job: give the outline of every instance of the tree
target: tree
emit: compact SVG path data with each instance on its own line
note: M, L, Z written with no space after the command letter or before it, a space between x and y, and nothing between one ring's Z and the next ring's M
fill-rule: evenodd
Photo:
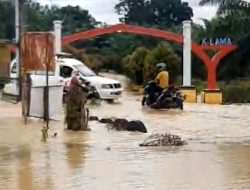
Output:
M179 72L181 68L181 59L169 48L164 47L163 45L159 45L148 53L147 57L145 59L144 72L143 70L144 76L144 81L146 81L154 79L156 74L155 69L155 65L158 63L162 62L166 63L167 69L169 73L170 77L170 81L171 83L175 83Z
M149 10L152 6L153 9L154 21L156 25L160 25L168 27L171 27L181 25L184 20L191 20L191 19L193 16L193 11L191 7L189 7L188 3L184 2L183 2L180 0L164 0L166 1L158 0L151 0L151 4L149 4Z
M203 6L206 5L218 6L217 14L220 15L228 15L236 13L243 12L250 7L250 3L244 0L200 0L199 5Z
M240 77L244 77L250 74L249 69L250 65L249 56L250 49L249 38L250 16L250 7L248 3L243 1L234 0L230 1L222 1L202 0L199 4L215 4L219 5L218 15L210 21L204 20L205 27L198 27L194 30L195 36L195 41L205 37L210 37L214 38L219 37L228 37L232 39L233 44L238 45L238 49L233 53L224 59L222 61L218 68L218 78L222 80L231 80Z
M28 11L28 29L32 31L49 30L53 29L53 21L56 20L62 20L63 22L63 26L62 31L63 35L82 31L90 29L92 29L99 23L95 21L95 20L89 13L87 10L82 9L78 6L67 6L59 8L60 7L54 6L53 5L50 9L48 6L42 6L37 3L30 3Z
M123 59L123 63L125 68L125 74L135 83L140 85L150 80L154 79L157 73L155 69L156 64L160 62L164 62L167 66L167 70L169 71L170 75L170 82L175 84L178 73L180 70L181 61L179 57L169 48L166 47L162 45L160 45L151 50L145 49L147 48L141 47L137 48L132 54L127 56Z
M192 9L188 5L188 3L182 2L179 0L163 0L165 1L159 0L120 0L118 4L115 7L116 11L120 16L120 21L127 24L135 24L145 26L153 26L161 28L167 28L178 25L182 24L182 21L187 20L191 20L193 13Z
M13 14L14 12L14 8L11 2L7 1L0 1L0 39L12 39L14 37L15 33L15 28L14 21L15 15Z
M145 48L141 47L139 47L130 55L126 57L125 56L124 62L125 72L130 79L137 84L141 84L144 82L143 73L144 68L145 60L149 52L150 51Z
M62 28L63 35L81 31L90 29L95 28L96 25L99 24L89 13L87 10L82 9L78 6L73 7L73 6L60 7L54 6L51 7L47 6L42 6L38 3L30 2L27 8L27 31L49 31L53 29L53 20L63 20L63 30ZM14 5L9 1L0 1L0 38L5 38L10 39L14 38L15 32L15 22Z
M118 14L124 16L120 18L120 21L124 23L136 24L143 25L147 24L147 22L152 22L152 16L153 16L151 11L147 10L148 6L146 5L149 3L144 0L120 0L120 1L115 7L116 11Z
M84 50L82 49L77 49L71 46L64 46L62 50L68 53L72 54L73 57L81 61L96 72L98 72L102 66L102 61L99 56L94 55L90 55L86 54Z

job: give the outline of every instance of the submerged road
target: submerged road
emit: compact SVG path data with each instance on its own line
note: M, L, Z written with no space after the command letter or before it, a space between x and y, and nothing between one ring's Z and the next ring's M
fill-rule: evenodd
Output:
M90 122L91 132L77 132L65 131L63 120L59 122L51 122L49 134L58 133L56 138L50 137L47 143L40 143L42 122L32 118L26 127L21 118L21 106L0 101L0 189L27 190L80 190L84 189L99 190L169 190L173 189L184 190L213 190L250 189L250 105L222 105L184 104L184 111L175 110L161 111L147 110L140 106L141 97L125 91L123 97L117 102L110 104L104 102L99 106L90 106L90 114L102 117L123 117L129 119L139 119L145 122L149 132L148 134L126 132L108 131L105 126L96 122ZM177 148L155 147L141 147L137 145L153 132L170 132L180 136L189 142L187 146ZM110 75L112 77L120 80L126 85L124 76Z

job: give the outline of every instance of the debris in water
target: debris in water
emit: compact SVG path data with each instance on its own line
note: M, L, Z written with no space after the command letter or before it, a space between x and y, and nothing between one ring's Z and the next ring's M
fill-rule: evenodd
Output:
M106 123L112 124L113 122L114 121L110 118L103 118L98 121L101 123L103 123L108 124Z
M112 150L111 149L111 147L109 146L105 149L108 151Z
M42 132L42 137L41 141L44 142L46 142L48 137L48 130L49 128L45 126L43 126L41 130Z
M163 134L155 133L146 138L139 146L182 146L188 144L183 140L178 136L167 133Z
M90 116L89 119L89 121L99 121L99 118L96 116Z
M139 120L135 120L129 121L127 119L121 118L102 118L98 121L101 123L107 124L108 129L120 131L136 131L140 132L147 133L147 129L143 122ZM99 117L93 116L92 116L92 120Z

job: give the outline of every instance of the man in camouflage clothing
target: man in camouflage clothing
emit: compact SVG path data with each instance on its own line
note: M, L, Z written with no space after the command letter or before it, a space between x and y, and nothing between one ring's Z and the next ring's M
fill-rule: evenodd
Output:
M67 103L66 104L66 117L67 129L76 131L83 130L85 131L90 129L87 128L88 122L88 109L84 107L87 101L88 92L89 92L87 88L82 86L81 83L80 79L78 78L77 73L73 73L73 77L72 77L69 90Z

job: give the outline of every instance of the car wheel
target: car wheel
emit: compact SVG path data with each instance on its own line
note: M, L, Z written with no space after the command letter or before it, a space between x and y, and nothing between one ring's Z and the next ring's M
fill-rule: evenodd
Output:
M182 101L178 99L177 102L177 106L178 104L179 109L183 110L183 101Z
M114 99L107 99L106 101L109 103L114 103Z
M0 84L0 90L4 89L5 85L4 84Z
M144 96L141 102L141 105L144 106L145 106L146 101L146 97Z

